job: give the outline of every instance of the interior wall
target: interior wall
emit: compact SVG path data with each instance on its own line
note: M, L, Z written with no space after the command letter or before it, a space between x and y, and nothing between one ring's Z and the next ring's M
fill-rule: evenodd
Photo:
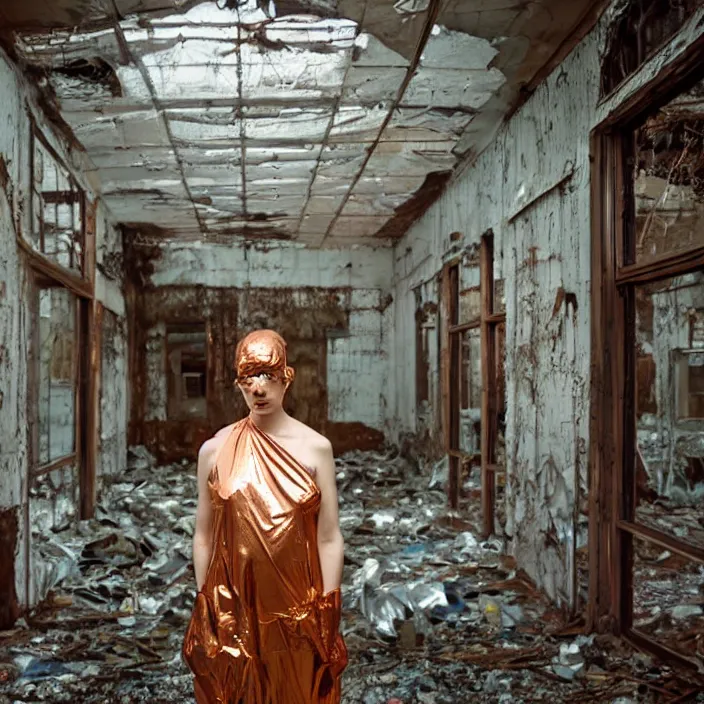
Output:
M245 415L246 409L238 391L234 387L233 360L237 340L254 328L270 327L279 331L288 342L290 359L298 374L288 395L289 411L329 437L337 454L356 448L379 448L384 442L390 392L389 346L392 322L389 292L392 266L391 249L309 250L293 243L261 242L231 246L211 243L163 243L156 247L134 246L132 256L142 274L129 301L134 309L132 339L134 365L133 396L141 399L131 415L132 440L146 443L161 459L195 455L199 445L217 429ZM199 418L175 421L169 417L169 373L167 369L166 338L170 325L206 323L208 331L208 409Z
M639 87L651 79L702 33L702 13L696 14L683 30L606 101L599 102L600 61L610 25L624 4L616 2L596 26L499 131L495 140L471 167L453 181L443 195L394 249L395 338L393 348L396 375L392 433L396 437L419 430L415 399L415 289L434 280L445 261L478 244L482 234L492 229L506 289L506 370L507 536L520 565L559 603L576 605L576 550L586 544L587 463L589 414L590 329L590 174L589 145L590 131Z
M0 286L0 562L4 566L0 578L0 628L12 622L21 607L33 604L40 595L36 594L32 574L35 568L28 528L28 478L30 455L28 428L33 419L29 417L31 352L30 343L33 322L31 282L25 256L17 245L17 237L27 238L31 228L30 179L31 119L89 195L96 193L97 184L91 181L91 170L83 155L66 147L35 103L32 89L20 76L6 55L0 50L0 269L3 273ZM116 251L116 231L110 222L109 213L99 204L96 240L99 251L96 296L124 325L124 302L120 286L113 274L100 271L102 255L108 258ZM101 422L104 431L115 438L110 450L99 446L98 467L112 466L116 472L125 466L126 422L119 423L120 412L104 405ZM117 373L108 379L111 387L126 396L126 375Z
M0 576L0 630L12 624L25 597L24 577L27 564L26 543L26 487L28 440L26 429L28 334L29 315L26 277L17 248L15 238L20 218L21 187L23 176L21 165L26 162L29 131L23 107L19 81L4 55L0 51L0 268L2 275L0 282L0 562L3 566Z

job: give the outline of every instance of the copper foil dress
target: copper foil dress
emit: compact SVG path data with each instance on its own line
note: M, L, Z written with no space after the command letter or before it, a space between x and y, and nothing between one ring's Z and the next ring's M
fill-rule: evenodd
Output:
M209 482L214 513L212 558L202 589L198 592L183 644L183 656L195 676L195 691L197 704L337 704L340 700L340 676L347 663L347 651L339 629L341 606L340 589L324 594L317 542L317 521L321 495L309 471L248 418L236 424L219 452ZM230 496L224 496L222 486L230 487Z

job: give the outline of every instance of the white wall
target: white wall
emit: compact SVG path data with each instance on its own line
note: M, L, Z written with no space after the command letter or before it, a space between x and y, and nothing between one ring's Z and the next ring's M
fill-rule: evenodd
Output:
M28 162L27 148L29 136L29 125L23 108L19 82L0 51L0 395L0 512L14 511L19 529L16 542L15 586L18 599L24 602L25 594L24 579L27 562L25 537L26 523L26 486L28 441L26 429L28 332L29 317L26 276L19 258L15 239L18 224L21 220L20 208L22 193L19 185L26 176L20 166Z
M4 53L0 50L0 512L7 509L17 511L20 532L16 541L15 578L17 595L21 604L31 604L34 598L32 583L27 594L25 587L25 576L29 559L26 553L28 452L28 362L32 320L30 312L31 293L24 261L16 242L18 236L29 238L31 223L30 194L30 118L27 107L42 134L72 172L83 189L90 194L96 194L98 184L93 180L95 172L88 163L84 154L67 148L35 104L31 87L21 78ZM124 316L124 303L119 283L100 273L95 297L117 314ZM118 232L110 223L110 215L99 205L97 243L99 250L106 255L122 244ZM112 383L126 389L126 373L113 378ZM123 434L122 445L126 444L126 423L121 423L116 432ZM114 412L104 423L119 422Z
M104 307L101 337L100 421L97 465L100 479L119 475L126 468L129 391L127 362L128 352L128 340L125 299L123 294L124 276L124 266L122 232L110 222L111 215L102 201L99 201L96 216L96 268L95 297Z
M231 245L191 242L184 244L171 243L161 246L161 256L154 261L155 270L150 279L153 286L198 286L237 288L322 288L349 290L349 336L329 338L327 351L328 419L334 422L359 422L382 431L386 430L392 379L389 357L393 309L388 299L392 283L392 250L388 248L357 248L346 250L325 249L311 250L294 243L270 242ZM166 392L164 375L148 375L151 387L148 406L153 419L165 417ZM159 352L153 363L159 365L163 363ZM157 336L165 332L154 329L153 334Z
M435 276L446 258L479 241L482 234L492 227L506 285L507 312L506 347L507 438L507 532L520 564L559 602L574 604L574 562L576 509L586 496L589 405L590 317L590 183L589 132L632 92L655 75L701 33L702 10L675 39L607 101L598 105L600 54L611 13L607 12L598 26L543 83L523 107L500 130L494 142L412 228L394 250L395 337L393 351L396 372L393 421L395 435L415 430L415 306L413 288ZM448 236L459 230L462 240L452 244ZM568 305L563 292L574 296L577 305Z

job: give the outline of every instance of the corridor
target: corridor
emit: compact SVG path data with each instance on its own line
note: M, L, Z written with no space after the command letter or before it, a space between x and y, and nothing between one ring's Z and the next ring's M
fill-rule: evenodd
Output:
M468 702L704 702L704 5L698 0L3 0L0 6L0 702L194 702L193 682L180 650L197 592L193 558L199 448L218 431L249 413L235 352L238 341L260 327L281 333L295 378L285 390L284 411L329 440L334 456L344 554L341 630L350 658L341 680L344 704L464 704Z

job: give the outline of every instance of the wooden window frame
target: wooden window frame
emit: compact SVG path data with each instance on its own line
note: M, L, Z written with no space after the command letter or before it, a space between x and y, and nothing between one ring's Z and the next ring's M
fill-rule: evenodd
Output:
M480 254L482 310L481 325L482 370L481 453L482 527L485 538L494 533L495 523L496 490L495 489L496 475L505 472L505 468L497 465L496 444L498 436L498 410L496 402L498 383L498 347L497 340L499 327L506 322L506 313L497 311L495 297L494 260L494 232L490 230L482 236Z
M416 398L415 400L417 412L421 409L422 405L430 400L430 395L428 349L428 341L427 328L425 325L426 313L423 306L422 297L422 285L414 289L416 307L415 318L415 359L416 381Z
M43 148L66 174L72 189L69 193L73 196L71 202L78 201L81 222L80 229L81 263L79 267L65 267L57 262L45 253L44 212L40 216L40 232L38 233L39 249L34 249L30 243L26 242L29 247L53 264L70 273L79 280L85 278L90 269L90 253L87 247L87 233L88 205L85 191L81 187L65 165L63 161L45 138L33 120L31 120L30 139L30 172L31 176L30 189L30 226L34 227L35 194L41 196L43 203L47 200L43 191L37 191L34 177L35 161L35 146L38 141ZM68 200L63 197L67 192L61 191L49 192L48 202L64 203ZM73 264L74 251L73 246L70 253L70 259Z
M460 337L466 326L458 325L459 311L459 276L460 258L455 258L444 265L442 272L441 294L443 330L442 338L443 344L441 359L443 373L442 375L443 421L446 448L449 464L448 497L450 508L455 511L459 510L460 498L461 470L462 462L467 456L459 449L460 429L459 409L460 403L460 389L457 381L460 377L460 364L461 360Z
M614 41L619 41L619 37L615 35L610 37L605 48L600 71L600 101L606 100L612 96L636 74L641 67L647 63L663 49L691 19L693 15L683 19L677 28L673 27L669 34L663 36L658 43L652 46L639 57L637 64L618 81L613 83L609 89L605 88L606 73L609 69L608 62L613 62L615 58L609 57ZM630 7L626 8L623 14L615 19L616 25L620 26L636 8L635 3ZM654 25L652 16L640 26L646 31ZM633 41L639 42L641 37L637 36Z
M505 468L496 465L495 444L498 432L498 410L495 403L497 384L497 332L500 325L505 324L507 314L496 310L494 298L494 233L490 230L480 239L480 316L470 321L459 323L459 270L461 259L456 258L446 263L441 271L441 306L443 326L441 333L442 345L441 356L443 420L445 443L449 464L448 497L451 510L457 510L459 506L462 462L471 459L480 459L481 465L482 532L486 537L494 532L495 510L495 488L496 474L505 472ZM459 387L461 356L461 338L464 331L480 329L481 371L482 384L481 397L481 433L479 454L473 455L462 451L459 446L459 414L461 395Z
M77 300L76 335L75 448L72 454L42 465L38 461L38 411L36 404L38 385L38 325L34 324L30 333L34 357L29 365L28 382L28 437L29 443L28 486L33 479L70 464L76 464L79 483L79 515L82 520L94 515L96 495L97 439L99 419L99 366L101 351L101 330L102 308L94 299L95 267L96 250L95 245L97 202L87 202L85 192L78 185L60 157L45 139L34 120L30 118L30 133L29 168L32 192L34 188L34 144L37 139L69 176L78 191L80 200L82 262L80 270L65 267L38 250L18 231L15 241L29 273L29 286L35 301L40 287L63 287L75 295ZM27 525L27 541L30 533Z
M636 392L635 375L636 350L633 337L635 321L634 286L704 268L704 247L696 247L684 252L662 256L642 264L631 264L623 253L632 251L633 229L628 207L630 190L624 165L629 136L646 114L679 94L703 75L700 65L704 44L704 37L690 44L679 59L662 71L655 80L643 86L591 133L592 272L591 285L591 380L589 514L589 601L587 609L587 624L589 629L621 635L638 647L687 667L696 667L692 660L635 629L633 625L633 539L638 538L670 550L692 561L704 563L704 550L637 522L635 515L637 456L634 425Z

